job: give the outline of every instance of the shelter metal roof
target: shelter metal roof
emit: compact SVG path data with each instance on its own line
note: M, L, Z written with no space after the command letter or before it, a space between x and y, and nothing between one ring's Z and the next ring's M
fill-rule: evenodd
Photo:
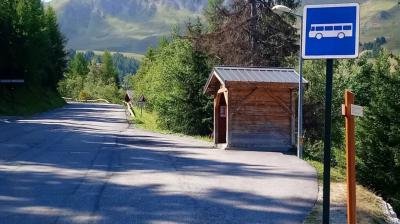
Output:
M299 76L297 72L293 69L287 68L274 68L252 67L231 67L219 66L214 68L204 88L204 94L205 92L212 90L208 88L216 88L215 84L216 83L212 84L213 80L218 79L221 85L225 85L229 82L236 82L259 83L287 84L291 85L296 86L299 80ZM309 82L303 78L303 84L307 84Z
M299 82L299 76L297 72L293 69L272 68L244 67L215 67L214 70L217 74L219 79L223 82L229 81L248 82L275 83L283 83L294 84ZM308 80L303 79L304 84L308 83Z

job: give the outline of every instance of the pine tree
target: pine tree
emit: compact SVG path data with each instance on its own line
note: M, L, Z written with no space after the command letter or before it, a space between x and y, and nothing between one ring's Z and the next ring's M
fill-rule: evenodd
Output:
M220 13L223 8L223 6L224 0L208 0L207 8L203 11L205 12L203 13L208 23L209 29L210 31L214 31L221 25L222 19L223 18L220 14Z
M5 0L0 2L0 45L1 49L0 56L0 68L1 74L6 75L10 78L25 78L27 85L34 86L38 86L42 85L45 87L52 88L56 87L57 83L62 77L65 66L65 57L64 46L65 42L59 30L56 17L54 11L50 8L45 10L40 0Z
M46 29L48 37L48 61L47 68L48 66L47 72L49 76L48 85L55 87L60 80L62 79L63 75L66 65L66 57L67 55L64 49L65 43L65 39L61 33L57 21L57 17L54 10L50 7L48 7L45 12L45 21Z
M73 59L69 62L68 75L71 76L86 76L88 73L89 72L88 63L85 59L85 57L83 53L77 53Z
M362 79L358 80L361 83L368 81L371 85L367 86L363 86L371 89L363 91L360 87L361 92L369 92L370 103L366 107L365 115L359 122L360 129L358 133L359 139L358 149L359 151L359 162L358 166L359 174L359 178L362 183L374 189L393 205L396 211L400 212L400 115L400 91L400 58L393 56L386 52L380 52L372 69L372 73L369 80Z
M16 32L14 28L13 24L16 18L15 5L15 1L11 0L5 0L0 2L0 63L0 78L2 79L15 78L11 76L17 75L21 71L18 71L18 67L16 63L16 59L14 51L14 45L16 42Z
M106 83L112 84L118 82L118 75L115 69L112 56L110 52L107 51L103 54L102 59L101 70L102 76L102 80Z
M147 100L146 108L154 109L158 113L159 117L158 122L161 127L177 132L192 134L208 134L211 132L212 120L212 100L207 96L203 94L202 89L208 77L211 68L211 64L208 57L203 53L194 50L190 42L175 36L170 42L165 42L156 49L148 51L141 67L133 79L134 92L137 98L143 94Z
M16 4L17 19L15 22L15 28L18 33L18 44L15 45L15 51L18 65L23 72L28 83L32 85L41 85L48 80L48 75L45 69L49 61L46 55L48 54L47 50L48 36L45 31L44 16L44 10L40 0L34 0L30 1L18 0Z
M213 27L212 31L201 35L189 35L196 49L220 59L223 64L230 65L274 66L275 67L283 66L287 57L293 55L299 48L296 44L298 38L297 31L294 26L294 17L286 15L280 16L271 11L271 7L275 4L284 4L289 7L295 9L300 3L295 0L278 1L274 0L255 0L249 1L237 0L233 0L230 5L221 7L220 2L216 1L212 1L213 5L205 11L210 26ZM189 31L194 29L189 26ZM218 8L212 8L213 6Z

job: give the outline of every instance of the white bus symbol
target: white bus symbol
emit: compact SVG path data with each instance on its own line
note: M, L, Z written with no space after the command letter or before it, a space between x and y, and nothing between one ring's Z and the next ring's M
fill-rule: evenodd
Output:
M319 40L319 39L331 37L342 39L346 37L352 37L353 35L353 24L351 23L337 23L335 24L311 24L311 28L309 34L309 38L315 38Z

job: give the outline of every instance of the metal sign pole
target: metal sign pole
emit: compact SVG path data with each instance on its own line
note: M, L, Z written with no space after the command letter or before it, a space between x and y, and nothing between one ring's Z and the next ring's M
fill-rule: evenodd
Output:
M323 184L323 224L329 224L330 208L330 177L331 163L330 165L331 159L331 120L332 96L333 74L333 59L327 59L326 64L326 86L325 109L325 126L324 149L324 161Z
M325 110L325 125L324 148L323 210L323 224L329 224L330 206L330 181L331 159L331 127L333 70L333 59L357 58L359 54L360 12L360 7L358 3L347 3L345 4L332 4L310 5L305 5L303 11L304 20L303 25L304 34L303 37L303 50L302 55L304 59L326 59L326 87Z
M298 150L297 154L299 158L303 158L303 98L304 94L303 87L303 65L304 61L302 55L302 44L303 46L302 40L303 30L303 26L301 25L300 37L300 46L299 55L300 53L299 60L299 86L298 107L298 145L297 150ZM300 16L301 20L301 24L302 24L303 24L303 18L304 17Z

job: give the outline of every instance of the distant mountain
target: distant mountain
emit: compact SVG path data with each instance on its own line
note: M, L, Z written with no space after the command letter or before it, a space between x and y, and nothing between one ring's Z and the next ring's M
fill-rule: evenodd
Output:
M370 41L378 37L385 37L388 43L383 46L397 53L400 53L400 3L396 0L369 0L362 4L361 5L361 41L365 42Z
M182 24L201 15L202 10L207 4L207 0L53 0L49 4L53 6L57 12L62 30L68 39L68 47L81 50L105 50L144 53L149 45L155 45L160 37L170 32L172 26ZM400 48L400 5L398 5L398 0L357 0L361 5L361 42L373 41L377 37L384 36L388 42L385 46L398 52ZM350 2L347 0L302 0L303 4L338 3Z
M54 0L49 3L56 10L61 28L68 39L68 46L75 49L96 50L106 50L143 53L149 45L155 44L161 35L169 33L173 25L178 24L182 24L190 18L194 18L200 15L202 10L206 4L208 0Z

